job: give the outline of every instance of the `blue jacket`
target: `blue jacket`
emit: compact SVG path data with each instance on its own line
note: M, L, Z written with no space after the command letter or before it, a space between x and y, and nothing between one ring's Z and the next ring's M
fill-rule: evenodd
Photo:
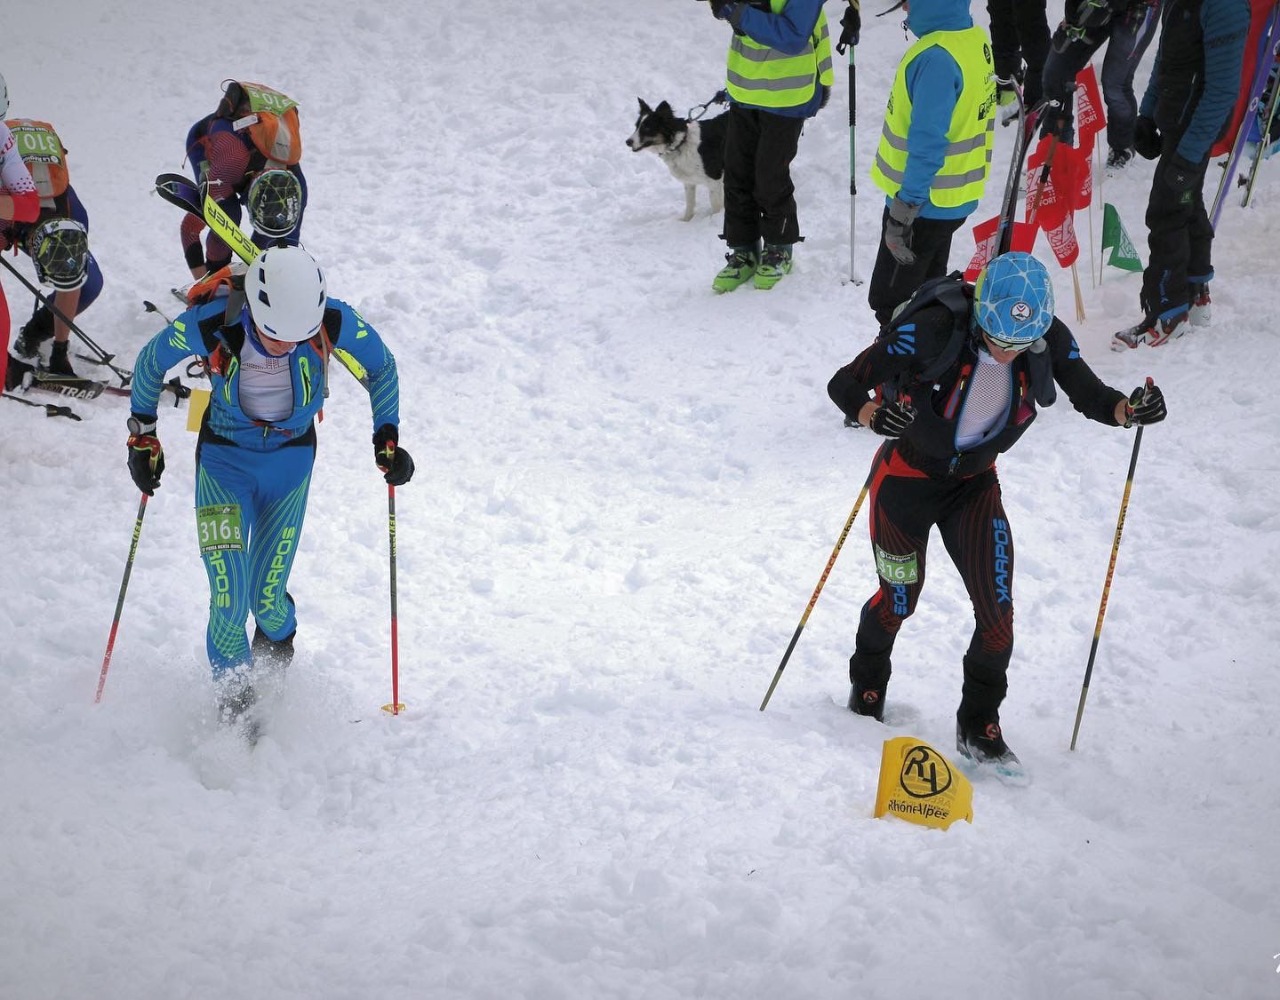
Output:
M777 14L761 10L744 2L736 4L730 19L735 29L758 43L790 55L800 53L809 43L823 6L823 0L789 0L782 12ZM809 102L792 108L767 108L761 109L780 116L809 118L817 114L822 98L822 87L818 86Z
M908 159L898 197L908 203L922 205L920 215L925 218L948 219L968 217L978 205L976 200L950 209L937 206L929 202L929 189L945 158L948 141L946 136L959 95L964 87L960 66L944 48L933 46L917 55L906 67L906 86L912 102L912 118L907 137ZM912 0L906 22L908 28L918 39L936 31L959 31L973 26L968 0Z
M1162 132L1182 133L1175 152L1193 165L1207 161L1210 151L1230 117L1240 93L1243 54L1250 26L1250 6L1247 0L1168 0L1163 14L1161 35L1151 76L1140 107L1140 114L1153 119Z
M238 349L252 329L245 309L238 323L223 332L227 300L221 297L185 310L143 347L135 361L130 408L139 415L156 415L165 372L194 356L207 361L221 345L226 356L221 373L211 372L211 395L204 431L238 446L257 451L273 451L307 434L324 402L324 374L321 356L309 341L301 343L288 355L294 396L294 411L285 419L267 425L253 420L240 407ZM374 430L386 423L398 427L398 378L394 358L377 333L349 304L330 296L323 321L332 345L349 354L366 369ZM330 359L330 377L339 377L340 361Z

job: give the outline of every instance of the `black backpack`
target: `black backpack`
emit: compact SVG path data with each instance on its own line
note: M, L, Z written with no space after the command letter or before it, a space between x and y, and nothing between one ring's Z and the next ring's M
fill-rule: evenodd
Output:
M890 329L900 328L903 323L926 308L941 305L951 312L953 322L951 334L945 347L924 370L910 377L910 384L932 382L954 365L969 334L974 290L974 286L965 281L961 271L954 271L949 274L926 280L894 315L887 326L882 328L881 336ZM895 380L880 387L880 397L886 401L894 400L906 386L904 380Z

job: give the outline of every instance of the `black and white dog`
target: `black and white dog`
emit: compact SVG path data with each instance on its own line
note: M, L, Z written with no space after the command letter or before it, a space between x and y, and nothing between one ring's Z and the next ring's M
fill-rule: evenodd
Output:
M675 178L685 186L685 211L681 221L689 221L695 213L696 190L699 185L708 188L713 216L723 209L723 180L725 142L728 123L727 113L705 120L688 120L676 117L666 100L652 109L641 98L634 132L625 142L634 151L650 149L657 153Z

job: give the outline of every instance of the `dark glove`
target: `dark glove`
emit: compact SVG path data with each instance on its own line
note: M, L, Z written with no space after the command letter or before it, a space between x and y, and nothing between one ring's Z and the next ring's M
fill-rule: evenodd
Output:
M1163 165L1164 169L1163 173L1165 185L1175 193L1180 194L1188 191L1194 185L1199 173L1200 169L1198 164L1194 164L1174 152Z
M824 109L828 104L831 94L832 87L821 85L821 94L819 106L819 110Z
M1157 159L1161 152L1161 135L1153 119L1141 115L1136 119L1134 133L1134 147L1138 154L1149 160Z
M376 463L380 471L384 473L384 478L387 483L394 486L401 486L407 484L413 476L415 469L414 463L408 451L398 446L398 429L392 425L384 424L377 429L373 436Z
M1168 414L1163 394L1159 386L1153 385L1136 387L1130 395L1127 408L1128 419L1124 426L1143 425L1161 422Z
M730 20L733 14L736 5L735 0L710 0L711 9L714 17L723 20Z
M885 222L884 242L886 247L897 262L903 265L915 264L916 257L910 248L912 226L920 211L921 205L910 205L895 196L889 208L888 216Z
M134 413L128 421L130 435L127 441L128 451L128 466L132 479L139 490L148 496L153 496L160 483L165 464L162 446L155 435L156 421L155 416L145 416Z
M1071 145L1074 139L1073 114L1068 103L1054 100L1046 102L1040 114L1039 125L1039 136L1043 138L1056 136L1060 142L1066 145Z
M876 408L870 420L869 427L874 433L889 438L899 438L909 427L915 419L916 413L914 408L900 400L895 400Z

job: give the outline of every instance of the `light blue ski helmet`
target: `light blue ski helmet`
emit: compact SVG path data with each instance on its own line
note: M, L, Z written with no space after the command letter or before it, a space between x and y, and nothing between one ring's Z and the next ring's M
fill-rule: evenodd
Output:
M998 344L1013 347L1029 344L1044 336L1054 318L1054 294L1049 274L1043 263L1027 252L1013 251L1000 255L989 262L979 275L975 285L975 314L978 325Z

